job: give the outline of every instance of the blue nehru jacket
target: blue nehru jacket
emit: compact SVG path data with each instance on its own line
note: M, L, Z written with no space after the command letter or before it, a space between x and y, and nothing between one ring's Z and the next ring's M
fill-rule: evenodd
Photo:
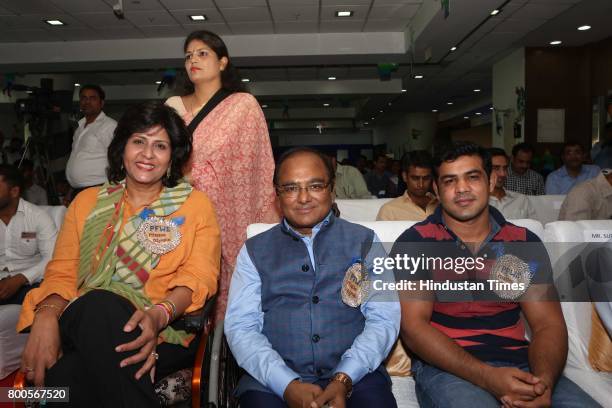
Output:
M294 379L310 382L330 378L337 372L345 372L356 384L365 375L376 370L385 370L381 365L397 338L400 320L400 307L395 293L370 291L366 301L359 307L354 308L343 303L341 296L342 281L349 266L361 258L368 267L370 280L376 279L372 274L373 257L385 257L386 253L373 231L362 226L339 219L330 213L324 220L313 228L311 236L304 236L292 229L286 221L248 240L241 250L231 282L228 305L225 320L225 332L231 350L238 363L248 374L241 379L237 391L238 396L249 390L272 392L282 398L286 387ZM382 278L393 280L392 272L387 270Z

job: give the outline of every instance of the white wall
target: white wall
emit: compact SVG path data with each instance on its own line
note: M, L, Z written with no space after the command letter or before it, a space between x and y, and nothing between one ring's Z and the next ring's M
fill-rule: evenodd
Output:
M514 121L517 116L516 105L517 100L516 87L525 87L525 52L524 48L520 48L496 63L493 67L493 83L492 87L493 91L493 104L496 113L493 115L492 138L492 146L504 148L508 154L512 147L517 143L524 141L524 118L521 125L523 129L521 139L514 139L513 132ZM500 121L503 127L503 131L500 136L497 131L497 116L504 119Z
M432 144L437 128L437 115L432 113L416 112L417 113L394 114L387 114L380 117L372 124L374 129L374 145L387 143L387 149L388 153L393 153L395 158L399 159L405 152L413 150L426 150L431 151Z

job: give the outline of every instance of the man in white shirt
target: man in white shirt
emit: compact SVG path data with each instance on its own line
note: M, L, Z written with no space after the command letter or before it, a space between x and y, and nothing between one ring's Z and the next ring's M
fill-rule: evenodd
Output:
M516 192L504 189L504 185L507 179L508 174L509 160L504 150L500 148L490 148L489 152L491 156L492 166L492 180L495 180L495 186L489 197L489 204L499 210L506 219L524 219L526 218L535 219L535 210L528 199L526 195Z
M22 302L27 292L38 285L43 276L45 268L51 258L57 234L57 229L51 217L42 209L20 198L22 188L24 184L22 175L15 166L0 165L0 332L0 378L4 377L19 367L21 352L25 343L26 335L16 333L15 328Z
M106 170L108 164L107 153L117 122L106 115L102 110L104 106L105 94L101 87L94 85L86 85L80 88L80 109L85 116L79 121L79 125L74 135L71 154L66 167L66 177L71 186L76 189L81 189L102 184L107 181Z

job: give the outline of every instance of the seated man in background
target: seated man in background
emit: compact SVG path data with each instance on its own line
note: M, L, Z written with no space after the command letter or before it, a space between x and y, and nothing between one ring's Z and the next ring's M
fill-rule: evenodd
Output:
M424 249L428 243L448 242L454 253L434 254L441 257L452 255L467 258L481 257L493 261L496 255L494 251L502 251L509 241L532 243L534 251L528 267L532 278L545 284L528 287L526 295L533 300L533 289L547 294L545 301L497 301L476 291L440 293L436 291L416 290L412 299L402 298L402 317L401 336L407 346L416 354L413 363L417 397L421 407L549 407L598 407L597 403L575 384L561 375L567 356L567 331L559 303L550 299L554 298L549 285L550 263L540 239L529 230L508 223L498 211L488 205L491 167L490 156L484 148L471 143L456 142L442 153L434 163L434 188L441 203L435 213L406 231L398 239L389 258L401 255L401 243L420 243ZM473 279L489 279L495 268L485 263L484 269L473 268L462 272L450 269L446 278L465 272ZM421 282L438 275L439 270L423 269L412 276ZM525 328L520 315L522 311L532 331L531 344L525 339ZM454 297L461 294L461 301L440 302L438 296ZM516 271L501 278L524 281ZM494 276L502 275L508 270L501 268ZM514 262L503 265L509 268L517 266ZM480 301L467 301L468 297Z
M567 195L561 207L559 215L559 220L577 221L582 220L612 219L612 169L603 169L597 177L583 182L574 187Z
M550 195L557 194L559 195L566 194L576 185L581 182L594 178L599 174L600 170L599 166L593 165L583 164L585 159L585 154L582 147L579 143L572 142L564 143L561 156L563 163L561 167L548 175L545 186L545 193Z
M425 151L413 151L405 154L402 160L402 177L407 187L403 195L392 200L385 204L381 207L377 216L377 220L384 221L406 220L407 221L422 221L429 215L433 213L437 205L437 200L431 192L432 178L432 159L429 153Z
M489 204L499 210L506 219L523 219L528 218L535 219L536 215L535 210L528 199L526 195L511 191L506 191L504 188L508 174L509 162L504 150L500 148L491 148L489 151L492 163L492 179L495 184L489 198Z
M381 153L376 156L373 170L364 176L368 189L372 196L375 196L379 198L394 197L395 191L387 170L387 162L389 158L384 154Z
M544 195L545 193L543 177L531 168L534 151L532 147L526 143L519 143L513 147L511 165L508 170L508 173L505 185L505 189L527 195Z
M230 348L238 363L247 373L240 381L236 392L242 408L308 407L320 408L326 404L335 407L392 408L396 406L388 376L382 363L396 340L399 327L399 306L395 292L387 296L375 291L363 292L372 268L372 256L382 257L386 255L373 231L334 216L331 210L334 173L331 164L323 154L308 148L297 148L283 154L276 165L274 180L284 219L273 228L249 239L241 249L231 283L225 323L225 332ZM370 249L367 256L362 256L365 247Z
M19 367L21 352L25 343L26 335L18 335L15 328L23 300L27 292L38 285L43 276L46 265L51 258L57 234L56 226L50 216L42 209L20 198L24 182L22 175L15 166L0 165L0 234L0 378L3 378Z
M47 191L39 185L35 183L34 176L34 166L33 162L25 158L21 163L20 169L24 179L24 190L22 195L25 200L31 203L39 206L48 205Z
M339 164L335 155L331 154L329 156L334 169L336 179L335 190L336 198L341 199L369 199L373 197L368 190L364 177L358 169L352 166Z

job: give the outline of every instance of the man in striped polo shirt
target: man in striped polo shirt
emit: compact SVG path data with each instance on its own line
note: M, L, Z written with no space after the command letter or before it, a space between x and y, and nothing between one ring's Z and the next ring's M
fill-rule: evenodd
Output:
M575 384L561 375L567 356L567 331L560 308L550 284L550 262L541 241L530 231L507 222L499 212L487 204L494 182L491 178L491 158L486 150L472 143L455 142L437 157L434 168L434 190L440 201L440 207L424 221L405 231L398 239L390 256L415 255L414 250L406 250L406 245L420 244L418 256L432 255L456 260L460 257L485 260L484 265L461 271L457 268L442 276L436 266L410 274L418 283L435 281L444 276L450 281L470 277L475 282L486 282L495 262L501 259L499 255L516 243L528 247L518 265L511 262L507 266L511 268L523 265L532 284L523 297L514 301L495 300L485 289L457 297L458 291L445 293L414 289L409 297L402 296L402 315L401 336L404 342L417 356L412 365L420 407L549 407L598 407L597 403ZM525 339L525 328L519 315L522 311L531 329L531 343ZM546 301L533 301L537 291L547 291ZM461 301L440 302L445 296ZM432 250L431 245L438 245L445 249ZM396 268L396 279L404 276ZM470 297L480 301L468 301Z

